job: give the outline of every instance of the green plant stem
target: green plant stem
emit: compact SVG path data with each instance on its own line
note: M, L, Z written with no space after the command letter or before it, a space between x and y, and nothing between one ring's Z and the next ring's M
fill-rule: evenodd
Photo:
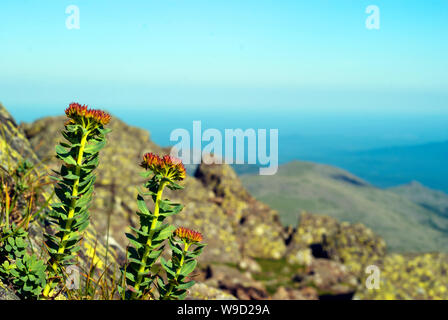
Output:
M81 168L84 152L87 142L87 138L90 132L90 130L83 134L80 145L78 153L77 161L76 174L78 177L74 182L73 186L71 202L69 212L67 216L67 221L64 230L70 230L73 221L78 193L79 184ZM61 245L58 250L58 254L63 254L65 250L66 244L71 232L65 232L61 240ZM47 298L50 292L53 282L51 279L47 284L42 295ZM58 265L55 260L52 265L53 272L58 272Z
M190 246L190 244L189 243L185 243L181 259L175 275L174 280L170 285L169 289L164 298L164 300L168 299L174 288L180 273L184 263L186 254L187 253Z
M164 181L160 183L156 196L153 218L150 228L145 250L142 259L142 263L139 269L137 279L134 287L135 291L132 293L131 297L133 300L136 296L143 278L143 274L145 270L146 266L146 262L151 251L152 240L157 224L159 215L160 207L160 203L162 196L163 191L168 182Z
M6 229L9 229L9 224L10 206L10 199L8 187L5 183L5 217Z

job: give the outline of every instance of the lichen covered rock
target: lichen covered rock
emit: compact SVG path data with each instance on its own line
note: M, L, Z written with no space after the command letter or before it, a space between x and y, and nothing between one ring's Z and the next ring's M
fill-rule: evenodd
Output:
M343 222L334 237L329 238L324 248L328 252L330 257L346 265L350 271L357 275L363 275L366 266L378 264L386 255L386 243L382 238L378 236L370 229L360 223L350 224Z
M194 175L203 183L204 187L213 192L214 196L214 200L222 209L230 221L234 229L241 246L242 254L252 257L279 259L284 255L286 248L283 236L283 228L279 221L278 213L270 208L266 205L256 200L245 190L235 172L231 167L225 164L201 164Z
M371 287L370 289L365 285L368 274L363 280L362 284L355 296L355 299L380 300L433 300L448 299L448 255L440 253L428 253L426 254L410 255L394 254L388 255L378 267L380 271L379 276L379 288Z
M213 287L219 288L231 294L241 300L261 300L266 299L270 296L262 283L253 279L250 273L246 272L241 272L237 269L229 266L221 265L213 265L208 267L205 283Z
M186 300L237 300L237 298L230 294L226 292L213 287L207 285L203 283L196 283L189 291Z
M7 288L5 284L0 280L0 301L3 300L20 300L11 289Z
M358 280L349 270L346 266L336 261L327 259L317 258L312 263L305 274L298 274L296 277L302 286L311 286L317 289L319 296L347 297L351 299L358 286Z
M300 289L296 289L286 288L282 286L277 289L277 290L272 297L273 300L318 300L319 297L316 289L312 287L307 287Z
M37 163L38 159L33 151L33 150L23 131L19 129L19 128L15 121L3 105L0 103L0 161L1 167L7 171L12 167L13 169L21 159L27 159L33 163Z
M316 215L304 212L301 216L299 226L294 234L288 248L287 261L301 264L310 265L312 261L310 254L316 258L325 258L337 261L347 266L348 270L360 278L364 272L364 268L369 265L378 263L386 254L386 245L383 239L376 235L368 228L361 224L351 224L344 222L339 222L332 217Z

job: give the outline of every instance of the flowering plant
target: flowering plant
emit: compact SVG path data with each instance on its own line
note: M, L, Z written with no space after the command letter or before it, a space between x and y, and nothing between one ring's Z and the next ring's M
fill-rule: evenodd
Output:
M56 153L58 158L63 161L60 171L56 172L59 177L54 177L57 181L55 188L55 194L59 198L59 202L53 204L48 218L54 229L54 233L45 233L46 245L50 258L48 262L50 279L47 283L43 293L44 297L49 297L53 295L53 290L58 283L57 279L63 278L65 268L75 263L76 253L80 248L78 244L82 238L82 234L89 224L89 205L92 199L95 176L94 172L99 162L99 151L106 145L106 135L110 130L103 127L110 122L110 115L100 110L90 109L87 106L73 103L65 110L68 120L65 124L65 129L62 134L66 141L56 146Z
M17 211L16 200L17 196L30 188L25 177L29 175L30 165L25 163L17 169L16 191L11 191L11 183L1 177L0 184L0 280L4 280L14 288L21 298L30 299L53 299L57 297L72 296L65 285L69 268L77 263L77 253L80 249L80 243L90 221L89 208L92 201L95 179L95 170L99 164L99 152L106 144L106 135L111 131L105 127L111 120L110 115L100 110L90 109L84 105L73 103L64 111L67 117L62 134L65 140L56 146L56 157L62 161L60 170L56 171L54 193L58 199L52 202L49 196L42 208L33 213L31 209L37 199L31 198L27 213L23 218L18 220L11 215ZM151 153L146 153L140 165L145 170L142 175L147 179L143 186L145 191L139 193L137 198L138 214L140 218L140 228L131 228L135 234L126 234L130 243L127 253L127 259L122 269L122 277L118 284L112 280L111 295L106 293L106 297L116 297L117 288L122 299L183 299L194 282L188 278L197 266L196 258L200 255L204 247L202 235L198 232L182 227L177 227L163 222L167 217L178 214L184 206L163 198L165 188L176 190L184 188L179 183L186 178L186 171L181 161L168 155L161 157ZM44 208L49 210L45 220L50 225L44 233L47 256L39 256L29 253L28 227L32 218L37 216ZM80 289L77 296L82 299L96 294L89 294L91 276L89 272L83 294ZM171 249L171 258L168 262L161 257L165 250L166 242ZM148 208L145 197L150 197L154 203L153 212ZM155 266L159 261L162 266L159 271L155 272ZM16 220L21 222L16 226Z
M140 229L131 228L137 235L127 234L130 244L128 251L127 264L123 269L123 277L122 298L127 299L140 299L146 297L153 299L157 298L153 289L158 288L160 298L176 297L181 299L183 295L173 291L175 283L178 279L180 273L176 276L172 274L171 269L179 264L167 264L164 259L160 259L167 272L167 276L170 281L168 289L164 283L159 274L152 272L153 267L163 252L165 242L169 239L173 253L173 257L180 257L177 252L178 246L174 243L173 234L182 235L186 240L187 231L183 233L171 225L162 223L166 217L178 214L182 210L183 206L162 198L165 186L172 190L184 188L176 182L186 179L186 171L181 161L168 155L160 157L151 153L143 155L142 167L147 170L143 175L146 178L151 178L143 185L147 192L138 195L137 202L139 210L137 213L140 218ZM149 210L143 196L151 196L154 203L154 212ZM196 240L202 239L199 233L196 233ZM184 271L181 275L188 275Z
M166 262L162 257L161 259L162 265L166 272L168 281L165 284L159 277L158 286L161 297L165 300L183 299L187 293L187 289L194 285L195 281L187 281L187 276L196 268L197 262L195 259L201 254L205 245L201 243L203 239L202 235L198 232L182 227L178 227L168 241L172 251L172 258L170 262ZM195 248L191 251L188 249L194 246Z

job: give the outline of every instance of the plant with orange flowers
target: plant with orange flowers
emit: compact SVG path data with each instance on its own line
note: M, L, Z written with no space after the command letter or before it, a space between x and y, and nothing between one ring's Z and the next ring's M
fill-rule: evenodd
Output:
M105 128L111 119L110 115L100 110L90 109L86 106L75 103L71 103L65 112L68 120L65 124L65 130L61 133L66 140L55 147L57 156L63 162L60 170L54 178L57 182L54 192L60 201L53 203L49 215L49 220L53 228L53 232L45 234L46 241L45 243L49 254L48 269L49 278L43 292L44 298L49 298L54 296L57 285L62 283L66 267L76 263L76 252L80 249L79 243L82 238L83 232L89 225L89 205L92 199L93 189L96 176L94 172L99 162L99 151L106 145L106 135L110 130Z
M168 155L162 157L149 153L144 155L141 165L145 170L143 177L150 179L143 185L147 191L138 195L137 202L139 210L137 213L140 218L140 229L131 228L136 234L126 234L130 243L128 250L127 262L122 271L123 276L121 288L122 299L142 299L147 298L156 299L155 288L159 291L158 298L164 298L170 290L169 297L182 299L174 289L166 289L160 274L154 273L152 269L164 250L166 241L170 238L170 245L175 243L173 238L176 228L163 222L167 217L178 214L184 207L180 204L173 203L168 199L162 199L163 192L166 187L172 190L176 190L184 188L178 182L184 180L186 176L186 171L181 161ZM150 196L155 204L153 212L149 211L144 196ZM173 282L171 276L167 270L167 277L169 281L169 287ZM173 252L173 257L180 257L177 253ZM162 259L162 264L166 266L166 262ZM172 265L178 266L178 263Z
M161 263L166 272L167 280L166 284L161 278L158 278L158 287L161 299L166 300L177 300L184 299L187 293L187 289L196 283L192 280L188 281L188 276L193 272L197 264L196 258L201 254L206 244L200 243L203 239L202 235L198 232L182 227L178 227L169 239L169 244L172 251L172 256L171 261L168 262L161 258ZM193 250L189 251L190 247Z

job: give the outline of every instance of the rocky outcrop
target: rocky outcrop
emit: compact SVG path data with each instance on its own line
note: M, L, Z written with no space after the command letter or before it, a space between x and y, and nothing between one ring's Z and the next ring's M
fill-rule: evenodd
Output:
M186 189L174 192L168 191L167 197L186 206L180 215L169 218L169 222L202 231L208 245L199 262L208 270L208 275L203 279L205 284L242 299L266 299L270 296L263 281L254 279L253 275L258 275L261 279L264 272L254 259L281 259L285 257L292 270L298 266L307 266L306 272L302 269L288 276L278 283L273 279L266 283L271 289L286 281L298 287L287 290L301 290L311 285L316 287L317 296L323 292L334 294L353 293L352 271L356 274L374 249L368 246L379 240L360 226L345 225L331 218L305 214L296 230L285 230L279 222L278 213L251 196L242 185L234 170L228 165L200 164L192 177L188 176L183 183ZM112 131L108 136L107 146L102 150L95 188L94 202L91 210L92 224L100 239L104 239L109 229L109 244L116 250L119 263L124 259L124 249L128 244L124 234L130 231L128 226L137 226L137 208L135 198L142 181L139 164L142 155L147 152L164 153L169 152L153 143L148 132L128 125L117 119L113 119L110 124ZM54 157L54 147L59 141L65 117L52 117L39 120L31 124L23 124L22 128L39 158L51 168L56 169L60 165ZM290 291L289 297L300 297L296 291ZM335 260L330 262L322 260L327 258ZM315 297L309 294L303 297ZM93 240L94 236L86 238Z
M427 253L414 255L392 254L387 256L379 266L379 284L378 288L369 288L364 285L359 287L354 299L403 300L448 300L448 255L441 253Z
M364 225L340 222L330 217L303 213L296 228L285 228L280 224L277 212L254 198L246 191L233 169L229 165L202 164L183 183L186 189L166 192L169 199L186 205L181 214L170 218L169 222L201 231L208 245L200 259L200 272L195 278L198 282L189 291L188 299L352 299L383 299L448 298L447 257L441 254L419 255L386 255L386 243ZM143 154L147 152L164 153L169 152L152 142L147 131L130 126L117 119L113 119L110 125L113 131L108 137L108 143L101 153L93 205L91 209L92 224L84 240L81 255L84 266L93 261L104 268L106 251L106 235L110 250L107 254L115 269L123 262L125 249L128 244L125 235L129 227L138 225L136 200L137 191L143 181L140 175L141 169L138 165ZM43 163L49 168L58 169L59 164L54 155L54 147L59 141L65 117L44 118L31 124L23 124L20 129L4 108L0 106L0 124L3 132L0 136L0 158L2 166L12 167L21 159L25 157L36 163ZM371 265L378 266L381 271L380 284L381 290L368 290L365 285L366 278L365 267ZM31 228L32 241L41 243L42 225ZM0 299L12 293L0 285Z
M0 301L3 300L20 300L11 289L7 288L0 279Z
M358 279L350 272L346 266L336 261L327 259L315 258L305 274L297 274L294 279L298 281L303 286L311 286L315 288L321 298L338 298L351 299L358 287Z
M234 296L241 300L261 300L268 299L269 295L262 283L254 280L249 272L243 273L233 267L222 265L212 265L207 268L204 283L208 284L230 293Z
M0 163L3 169L7 171L13 168L21 159L25 158L34 163L38 163L38 159L33 151L29 141L26 138L24 133L18 127L15 121L3 105L0 104Z
M207 285L203 283L196 283L189 291L186 300L237 300L237 298L230 294L223 291Z
M194 175L201 181L205 188L213 193L213 201L218 204L225 214L228 220L233 226L243 254L252 257L278 259L282 257L286 250L283 228L279 221L278 213L270 208L266 205L256 200L245 190L235 172L231 167L225 164L220 165L216 164L207 165L201 164Z
M318 293L316 289L312 287L306 287L300 290L288 288L281 286L281 288L280 286L272 297L273 300L318 300L319 298Z
M312 263L313 257L331 259L339 262L347 266L348 270L359 277L362 277L365 267L372 264L378 264L383 259L386 254L386 244L382 238L373 233L373 231L361 224L350 224L342 221L342 223L331 217L311 214L304 212L300 218L300 222L296 231L293 235L288 250L287 258L289 262L308 265Z

